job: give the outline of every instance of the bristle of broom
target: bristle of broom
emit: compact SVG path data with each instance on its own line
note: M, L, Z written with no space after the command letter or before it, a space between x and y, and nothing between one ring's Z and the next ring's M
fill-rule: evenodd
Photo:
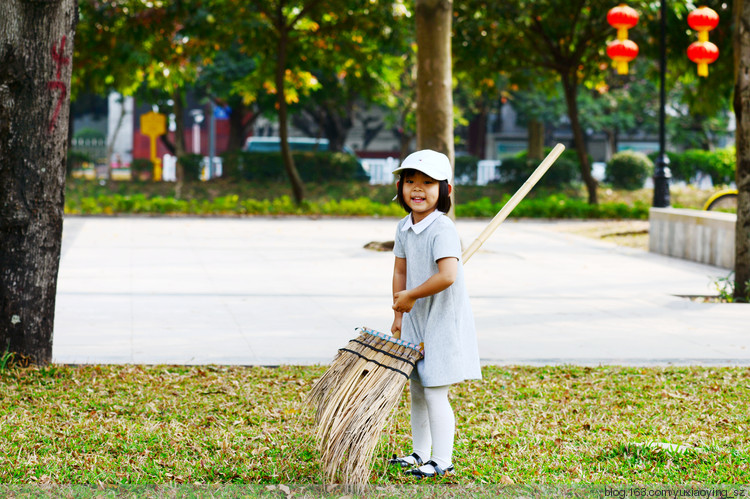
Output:
M360 487L367 482L371 469L371 458L385 426L399 400L408 376L422 355L417 349L365 332L340 350L329 368L314 386L308 398L308 403L316 407L316 438L322 459L325 476L333 483L340 474L345 485Z

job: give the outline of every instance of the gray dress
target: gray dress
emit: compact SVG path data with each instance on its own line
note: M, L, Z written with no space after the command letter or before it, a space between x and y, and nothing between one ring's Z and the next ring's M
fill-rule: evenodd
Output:
M437 294L417 300L411 311L403 315L401 338L416 344L424 343L425 357L418 363L413 375L418 377L424 387L433 387L447 385L470 379L481 379L481 374L474 319L465 285L459 236L451 219L438 212L434 213L416 225L412 225L411 214L399 222L396 233L394 249L395 257L406 258L407 290L419 286L438 271L437 260L447 257L459 258L458 270L455 282L448 288Z

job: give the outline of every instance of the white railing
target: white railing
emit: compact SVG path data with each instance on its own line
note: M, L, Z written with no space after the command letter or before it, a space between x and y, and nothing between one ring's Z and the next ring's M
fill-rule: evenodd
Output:
M392 171L398 167L399 163L398 159L391 157L383 159L379 158L368 158L362 160L363 167L370 177L370 185L379 185L392 184L396 181Z

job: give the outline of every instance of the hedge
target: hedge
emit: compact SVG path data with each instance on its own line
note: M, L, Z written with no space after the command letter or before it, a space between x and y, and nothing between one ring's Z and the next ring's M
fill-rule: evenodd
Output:
M669 166L673 179L688 182L693 181L699 173L709 174L714 185L728 184L735 180L736 158L735 147L730 147L713 151L691 149L680 153L676 152L668 152ZM658 153L651 153L649 157L656 163Z
M560 188L580 181L580 163L575 150L566 149L537 184L541 187ZM528 178L538 166L539 161L528 159L526 150L514 156L503 159L500 169L502 175L499 183L513 189L519 188ZM552 148L547 148L544 155L549 154Z
M350 154L334 152L310 152L294 151L292 155L299 174L303 182L323 182L335 180L368 180L367 175L355 157ZM287 178L280 152L243 152L229 153L223 156L223 165L224 175L239 179L254 181L273 181L286 182Z
M365 197L352 200L335 200L316 202L307 202L297 205L287 196L269 200L241 199L236 195L229 195L209 200L179 200L170 197L114 194L100 197L83 197L77 200L66 199L65 212L69 214L101 215L122 214L136 214L227 215L307 215L404 217L405 211L395 203L382 204ZM530 218L647 219L649 208L646 203L638 202L631 206L624 203L606 203L591 205L584 201L561 195L554 195L545 198L524 200L513 212L514 217ZM511 197L507 195L500 202L493 202L488 198L457 205L456 212L457 217L493 217Z

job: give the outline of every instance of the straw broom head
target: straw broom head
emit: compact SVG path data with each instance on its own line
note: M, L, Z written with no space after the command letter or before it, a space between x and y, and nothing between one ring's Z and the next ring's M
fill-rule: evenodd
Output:
M327 371L315 384L308 398L308 404L316 406L316 438L321 455L326 478L334 482L339 474L346 485L361 487L368 481L371 468L371 458L383 430L399 400L407 379L417 362L423 355L420 348L415 345L391 338L371 330L364 329L364 333L341 349Z

